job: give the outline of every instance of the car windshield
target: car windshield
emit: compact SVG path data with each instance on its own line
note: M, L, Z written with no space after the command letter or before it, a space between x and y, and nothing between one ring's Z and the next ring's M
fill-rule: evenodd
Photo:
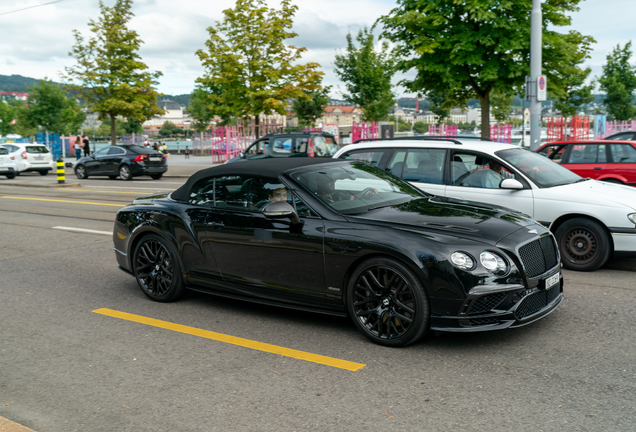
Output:
M524 174L532 181L540 187L551 187L573 183L582 180L580 176L565 168L553 161L537 153L524 149L509 149L496 152L497 155Z
M405 182L384 171L360 162L324 165L293 173L292 178L336 212L343 214L357 214L383 207L400 204L429 196Z

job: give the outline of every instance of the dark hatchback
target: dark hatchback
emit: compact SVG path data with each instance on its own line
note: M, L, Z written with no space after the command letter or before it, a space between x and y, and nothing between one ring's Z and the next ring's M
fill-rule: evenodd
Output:
M118 211L112 235L118 267L134 276L143 293L152 300L165 302L178 299L188 289L207 292L227 297L337 315L350 315L360 331L374 342L389 346L402 346L416 341L429 331L468 332L518 327L536 321L554 311L563 301L563 282L559 255L554 237L547 229L523 214L502 208L426 194L393 175L360 162L329 159L293 158L228 164L199 171L175 192L142 197Z
M332 157L338 150L338 145L334 136L328 133L316 132L311 132L307 133L293 133L273 134L267 135L254 142L243 152L238 156L227 161L229 163L250 160L273 158L304 157Z
M148 175L155 179L160 179L164 173L168 170L167 161L167 155L158 152L141 146L131 145L117 145L101 149L95 152L91 156L81 158L76 162L74 170L78 179L85 179L91 176L107 176L112 179L119 177L123 180L131 180L135 177L139 176Z

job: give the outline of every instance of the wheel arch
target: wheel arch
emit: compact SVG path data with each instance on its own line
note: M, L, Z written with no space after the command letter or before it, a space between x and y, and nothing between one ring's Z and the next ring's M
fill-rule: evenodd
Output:
M556 238L556 232L561 225L567 221L576 218L582 218L590 220L595 222L599 224L604 230L608 237L611 249L611 255L614 251L614 246L613 239L611 233L605 223L599 219L593 216L587 214L579 213L572 213L570 214L565 214L560 216L551 223L549 229Z
M131 236L128 246L127 254L128 258L128 262L131 270L134 274L134 258L133 254L138 244L146 237L152 234L158 235L169 243L179 263L183 277L185 278L185 270L182 259L177 246L175 237L172 235L167 235L167 233L154 225L142 225L137 228Z

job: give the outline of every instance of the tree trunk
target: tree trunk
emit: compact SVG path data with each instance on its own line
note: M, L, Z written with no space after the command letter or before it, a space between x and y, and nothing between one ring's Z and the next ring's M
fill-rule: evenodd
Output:
M490 91L483 96L480 96L481 112L481 138L490 138Z
M116 119L114 115L110 114L109 114L111 122L111 145L115 146L116 144L116 126L115 128L116 123Z
M258 139L261 137L260 130L260 119L259 114L256 114L254 120L254 126L255 124L254 130L255 138Z

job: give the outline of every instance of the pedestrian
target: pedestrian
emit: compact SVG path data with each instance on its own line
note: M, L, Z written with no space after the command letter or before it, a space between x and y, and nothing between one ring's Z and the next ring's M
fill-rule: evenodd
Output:
M164 142L162 147L163 153L167 155L168 153L168 151L167 144Z
M188 146L186 146L185 149L184 153L185 155L185 159L189 159L189 153Z
M90 143L88 137L85 135L82 136L82 141L84 145L84 154L85 156L89 156L90 154Z
M77 136L74 143L74 150L75 152L76 160L79 160L82 156L82 150L80 145L81 141L82 141L80 136Z
M147 137L146 140L144 141L144 145L147 149L148 148L150 147L150 143Z
M158 152L159 151L157 142L153 143L153 149Z

